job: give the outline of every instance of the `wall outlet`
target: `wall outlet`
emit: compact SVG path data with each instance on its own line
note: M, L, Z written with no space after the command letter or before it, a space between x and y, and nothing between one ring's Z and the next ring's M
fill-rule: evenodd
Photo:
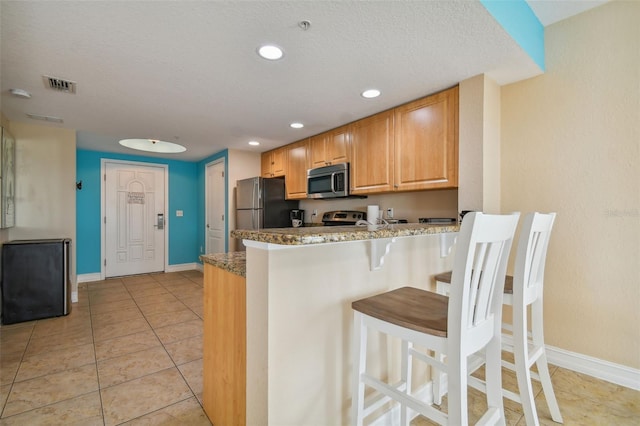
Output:
M387 208L387 218L393 218L394 212L393 213L393 208Z
M176 210L176 217L183 217L183 210Z

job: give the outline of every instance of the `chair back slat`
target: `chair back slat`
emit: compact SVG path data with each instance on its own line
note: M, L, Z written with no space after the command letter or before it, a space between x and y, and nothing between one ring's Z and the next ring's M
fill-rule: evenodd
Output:
M473 313L473 320L471 325L475 326L486 320L492 311L491 306L496 286L498 282L497 271L503 251L504 244L501 242L482 244L486 247L481 253L484 259L477 267L482 269L474 269L481 270L479 283L475 300L472 300L473 304L469 306L470 314Z
M474 212L465 216L458 239L458 246L464 248L456 253L452 275L452 283L449 304L449 318L460 318L455 327L449 327L449 333L462 340L476 328L497 314L498 324L501 318L502 295L507 262L518 220L519 214L505 215L490 215Z
M530 213L524 218L522 228L522 235L519 242L516 258L514 274L514 297L521 297L525 299L525 305L529 304L542 295L542 289L547 252L552 228L555 220L556 213L543 214L539 213Z

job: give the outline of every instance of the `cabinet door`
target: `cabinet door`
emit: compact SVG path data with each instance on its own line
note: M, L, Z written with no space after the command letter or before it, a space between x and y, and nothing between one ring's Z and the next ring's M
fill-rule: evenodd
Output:
M394 189L398 191L458 187L458 86L440 93L395 108L394 128L395 158Z
M329 132L325 140L325 154L326 160L331 164L341 163L349 161L350 135L349 126L344 126Z
M286 162L286 173L285 177L286 199L307 199L307 181L306 176L309 165L309 160L308 156L309 148L309 139L302 140L293 144L287 145Z
M351 129L351 193L358 194L387 192L392 190L393 152L393 111L386 111L353 123Z
M272 151L272 173L274 177L283 176L286 174L286 163L285 158L286 148L279 148Z
M326 154L326 144L327 134L323 133L310 138L309 147L309 154L311 163L311 167L321 167L327 165L328 160Z
M266 178L273 177L272 168L272 152L271 151L262 153L261 158L261 176Z

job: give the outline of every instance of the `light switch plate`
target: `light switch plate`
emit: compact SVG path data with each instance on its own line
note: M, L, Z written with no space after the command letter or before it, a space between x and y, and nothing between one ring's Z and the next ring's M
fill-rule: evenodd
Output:
M179 217L183 217L183 210L176 210L176 216Z

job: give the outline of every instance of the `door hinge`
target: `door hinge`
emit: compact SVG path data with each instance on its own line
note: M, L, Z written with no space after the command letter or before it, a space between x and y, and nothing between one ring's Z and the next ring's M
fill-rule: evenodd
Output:
M103 180L106 181L106 172L103 176Z
M222 214L221 219L223 222L224 220L224 214Z
M107 264L107 260L105 258L104 262L104 266L108 265Z
M107 220L105 219L107 219L105 215L104 220L105 225L107 222Z
M221 173L222 178L223 177L225 176L225 172L223 170Z

